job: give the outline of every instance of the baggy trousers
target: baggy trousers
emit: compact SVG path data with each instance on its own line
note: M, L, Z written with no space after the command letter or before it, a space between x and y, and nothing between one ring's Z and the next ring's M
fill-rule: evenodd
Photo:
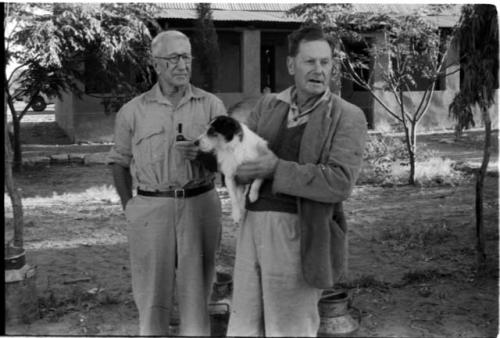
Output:
M139 335L168 335L170 316L173 302L174 284L176 282L180 321L179 335L210 336L210 323L208 311L208 304L215 273L215 255L221 238L221 207L217 192L213 190L194 197L184 198L149 197L137 195L127 204L125 212L128 223L128 237L130 254L133 296L139 312ZM175 267L177 258L177 270Z
M300 254L300 228L297 214L293 214L267 211L263 212L256 212L248 211L245 219L241 227L237 243L232 306L228 329L228 336L284 336L288 337L297 336L316 336L320 322L318 303L321 296L322 290L309 286L303 278Z

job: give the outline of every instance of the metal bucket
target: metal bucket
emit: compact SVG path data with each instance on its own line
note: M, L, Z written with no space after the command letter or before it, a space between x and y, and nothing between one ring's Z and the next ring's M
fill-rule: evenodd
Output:
M228 273L221 272L217 272L216 275L216 280L213 285L212 300L215 301L228 297L231 294L232 290L232 283L233 285L232 275Z
M24 249L20 247L10 246L5 246L4 254L5 252L4 261L5 265L4 269L7 270L16 270L20 269L26 264L25 255L25 251Z
M324 293L319 303L320 323L320 327L318 331L318 336L330 336L334 337L339 336L347 336L355 332L359 327L359 323L354 319L352 317L349 312L350 302L350 298L347 292L343 290L331 291Z

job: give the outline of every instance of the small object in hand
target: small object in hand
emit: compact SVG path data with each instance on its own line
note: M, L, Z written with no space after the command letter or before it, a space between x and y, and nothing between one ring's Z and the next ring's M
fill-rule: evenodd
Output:
M179 123L178 126L177 130L178 134L176 137L176 141L184 141L186 140L184 136L182 134L182 123Z

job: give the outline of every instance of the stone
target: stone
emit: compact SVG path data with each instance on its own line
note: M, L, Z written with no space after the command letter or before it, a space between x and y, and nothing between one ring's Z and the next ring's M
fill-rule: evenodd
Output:
M97 153L87 154L84 158L84 163L85 165L98 164L107 164L108 162L108 158L107 160L108 154L108 152L99 152L101 153Z
M51 160L51 158L47 156L35 156L31 157L23 157L23 165L27 165L31 166L41 164L50 164Z
M53 163L68 163L69 161L69 154L55 154L50 156L52 164Z
M72 153L70 154L69 155L69 160L72 164L73 163L83 164L85 159L85 156L89 155L85 153Z

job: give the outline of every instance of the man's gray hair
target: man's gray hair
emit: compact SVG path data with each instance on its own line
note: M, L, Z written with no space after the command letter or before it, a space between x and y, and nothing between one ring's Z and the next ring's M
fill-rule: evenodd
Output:
M151 51L153 56L158 56L157 54L159 53L166 40L175 39L184 39L188 41L189 41L189 38L183 33L179 31L175 30L166 30L168 31L163 31L156 35L152 41L151 46Z

